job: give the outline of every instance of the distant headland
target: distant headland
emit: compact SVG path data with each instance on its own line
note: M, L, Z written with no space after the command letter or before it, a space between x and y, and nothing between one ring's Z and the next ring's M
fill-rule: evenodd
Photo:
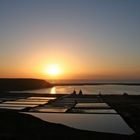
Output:
M0 78L0 91L4 91L17 90L28 90L35 89L46 88L53 87L53 84L50 83L44 80L39 79L25 78Z

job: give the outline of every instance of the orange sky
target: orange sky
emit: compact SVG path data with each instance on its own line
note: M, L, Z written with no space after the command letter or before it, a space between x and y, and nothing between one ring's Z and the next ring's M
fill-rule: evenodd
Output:
M129 2L127 3L121 0L105 2L104 0L99 1L97 0L93 1L89 0L75 2L75 0L65 1L58 0L48 1L44 1L40 0L35 3L31 0L30 3L26 0L20 2L2 1L0 5L0 17L1 21L0 28L0 77L25 77L57 79L140 79L140 38L140 15L139 17L140 9L140 3L137 1ZM54 76L44 72L48 66L54 64L58 65L61 72L60 74Z

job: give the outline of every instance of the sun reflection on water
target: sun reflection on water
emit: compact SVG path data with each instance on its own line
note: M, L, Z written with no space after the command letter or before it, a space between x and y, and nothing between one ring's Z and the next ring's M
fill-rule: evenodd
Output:
M56 94L56 88L54 87L52 87L50 93L52 94Z

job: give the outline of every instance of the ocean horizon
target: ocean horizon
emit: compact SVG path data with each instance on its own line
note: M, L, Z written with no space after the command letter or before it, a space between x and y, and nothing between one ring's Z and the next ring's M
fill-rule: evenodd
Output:
M113 79L115 80L109 79L101 79L97 80L89 79L43 79L49 82L54 84L61 83L67 84L68 83L73 83L71 84L77 83L75 84L80 83L90 83L88 84L93 83L140 83L140 79L120 79L122 80L118 79Z
M62 85L56 86L49 88L45 88L32 90L16 91L11 91L11 93L29 93L46 94L70 94L75 90L78 95L79 93L79 91L82 90L83 94L96 95L100 94L107 95L121 95L125 94L132 95L140 95L140 86L136 85L119 85L115 84L111 85L112 84L102 85L103 84L95 85L90 85L84 84L82 85ZM62 83L66 84L69 83L74 84L81 83L140 83L140 80L106 80L45 80L48 81L51 83L55 84L59 83L64 84Z

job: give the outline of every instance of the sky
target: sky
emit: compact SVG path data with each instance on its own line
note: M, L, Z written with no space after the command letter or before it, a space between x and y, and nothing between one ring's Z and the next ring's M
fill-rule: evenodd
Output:
M0 78L15 77L51 78L60 79L140 79L140 4L140 0L0 0ZM51 64L57 65L61 73L54 76L47 74L46 70Z

